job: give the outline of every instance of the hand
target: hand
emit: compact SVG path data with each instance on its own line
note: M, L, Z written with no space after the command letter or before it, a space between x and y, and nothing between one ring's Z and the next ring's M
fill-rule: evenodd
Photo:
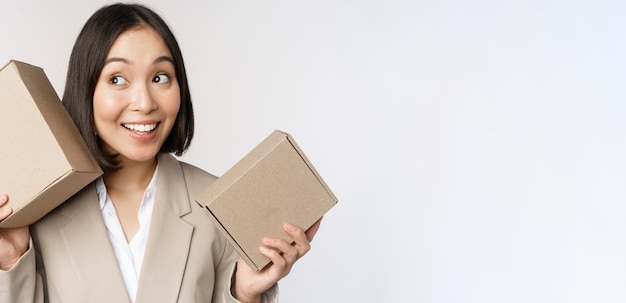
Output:
M237 268L235 286L235 297L242 302L260 302L261 295L289 273L294 263L303 256L310 250L310 243L319 229L322 219L320 219L305 232L300 228L291 224L285 224L284 229L295 241L291 244L281 239L266 238L262 239L266 247L260 247L260 252L273 262L262 270L257 272L248 265L243 259L239 259Z
M0 270L9 270L28 249L30 238L28 226L15 228L0 228ZM4 206L8 203L8 195L0 195L0 221L3 220L12 213L12 209Z

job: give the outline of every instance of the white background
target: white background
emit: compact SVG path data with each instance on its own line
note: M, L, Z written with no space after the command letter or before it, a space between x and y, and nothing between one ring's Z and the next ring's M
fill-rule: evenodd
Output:
M327 214L311 251L280 284L283 302L626 302L626 146L624 142L626 127L626 8L622 1L502 1L498 0L350 1L155 1L147 3L166 18L179 40L186 61L196 112L197 130L194 143L183 159L220 176L275 128L290 132L339 198L340 203ZM18 59L44 68L59 94L63 90L67 63L73 42L88 16L107 1L0 1L0 61Z

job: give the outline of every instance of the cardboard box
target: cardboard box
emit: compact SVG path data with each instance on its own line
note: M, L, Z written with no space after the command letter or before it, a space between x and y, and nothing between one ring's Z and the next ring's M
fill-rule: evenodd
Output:
M322 217L325 213L337 203L337 199L290 135L277 130L271 134L221 177L217 180L196 200L231 243L242 258L253 268L258 271L264 268L271 261L259 252L259 247L263 246L262 237L280 238L290 242L294 241L283 229L284 223L292 223L306 230Z
M13 214L0 223L1 228L25 226L32 224L101 175L102 171L92 155L73 121L64 107L44 72L41 68L17 61L11 61L0 69L0 140L2 144L0 151L0 194L9 194L8 207L13 208Z

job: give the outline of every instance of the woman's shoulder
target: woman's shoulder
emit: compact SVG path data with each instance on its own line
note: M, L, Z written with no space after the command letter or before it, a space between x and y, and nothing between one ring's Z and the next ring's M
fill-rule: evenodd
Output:
M210 184L216 180L217 180L217 177L210 173L196 166L178 159L173 156L169 154L163 154L159 155L159 164L165 166L170 170L172 166L179 166L182 173L184 180L191 192L197 192L197 190L206 188ZM158 169L161 171L161 168Z
M217 180L217 177L200 168L188 163L181 161L179 161L185 177L186 182L190 185L190 183L197 184L200 186L205 187Z
M161 153L158 157L159 167L163 166L170 167L174 165L177 165L182 168L185 174L193 175L198 177L207 178L212 179L210 178L216 179L217 177L210 173L194 165L179 159L168 153Z
M177 160L181 166L186 177L187 176L191 176L195 178L207 179L208 180L213 180L217 179L217 177L210 173L192 164L179 160Z

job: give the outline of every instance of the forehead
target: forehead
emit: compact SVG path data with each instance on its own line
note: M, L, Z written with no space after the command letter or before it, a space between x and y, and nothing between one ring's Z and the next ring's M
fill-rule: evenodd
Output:
M121 33L116 39L110 49L107 57L140 58L155 56L172 56L164 40L156 30L150 26L143 25L141 26L133 27Z

